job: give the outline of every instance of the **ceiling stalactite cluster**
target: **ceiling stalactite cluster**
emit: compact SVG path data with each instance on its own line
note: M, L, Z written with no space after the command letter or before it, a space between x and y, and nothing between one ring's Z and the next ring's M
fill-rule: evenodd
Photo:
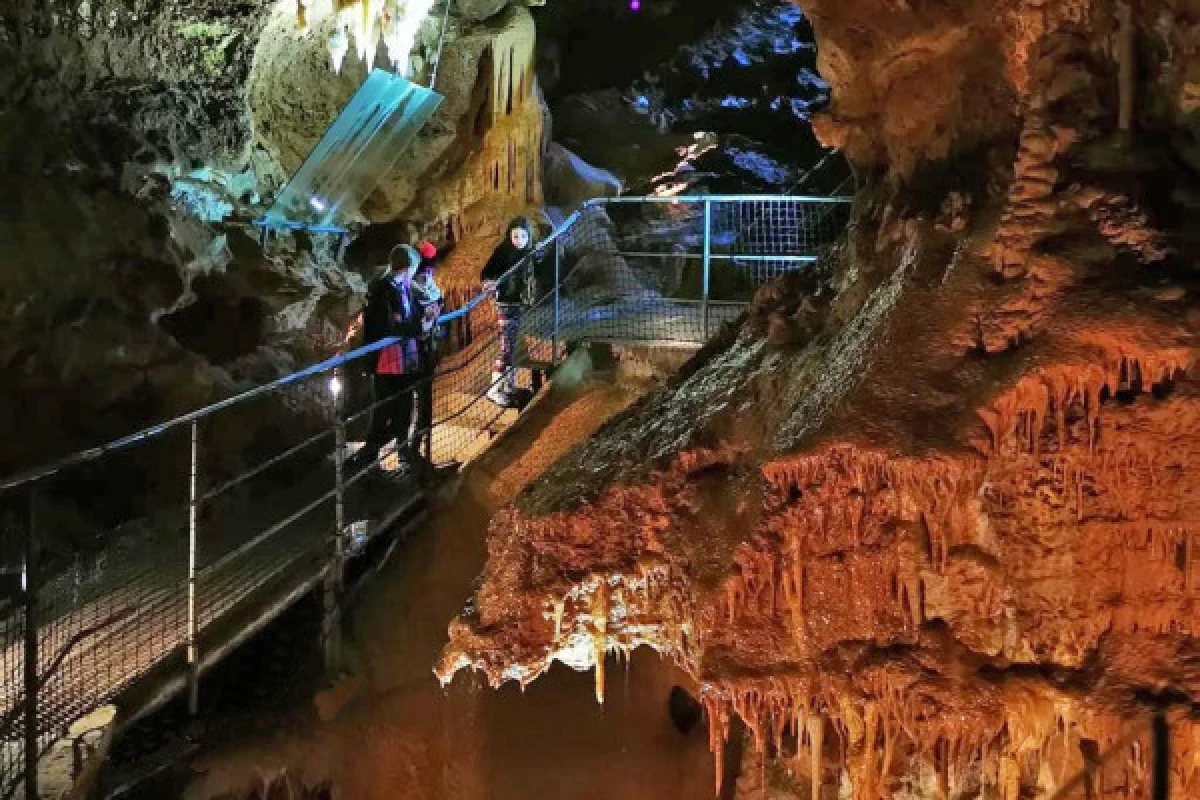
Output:
M307 33L311 24L329 16L335 17L332 31L327 38L333 71L338 73L352 43L360 61L374 64L379 44L383 44L388 62L403 75L409 71L409 57L416 42L418 30L433 6L433 0L289 0L295 4L296 26L301 33Z
M413 233L456 245L453 261L444 273L443 286L453 290L474 287L480 262L509 218L540 206L544 118L533 72L536 31L529 11L519 5L506 8L487 21L466 23L452 15L445 41L440 43L440 19L426 18L418 46L412 53L413 79L426 84L431 79L430 64L442 46L436 88L446 99L389 176L384 176L360 212L364 220L380 225L410 225ZM363 61L355 52L336 76L331 70L325 40L343 24L342 15L367 7L355 4L335 13L308 17L309 34L299 33L292 5L274 13L261 38L247 84L250 123L261 174L284 176L297 169L362 79L373 57L371 49Z
M745 328L578 448L491 523L488 563L471 609L453 624L438 674L446 681L460 668L480 669L492 683L532 681L555 660L596 672L602 693L604 655L647 645L681 665L696 681L718 760L738 718L758 751L780 768L742 779L770 783L776 797L819 798L840 786L852 797L1048 797L1079 777L1093 798L1150 798L1150 711L1170 698L1172 797L1200 793L1200 726L1189 713L1200 693L1199 485L1191 466L1200 455L1200 332L1194 247L1173 226L1181 199L1200 186L1200 175L1177 166L1190 135L1179 109L1183 51L1171 21L1187 13L1182 3L1134 4L1134 44L1141 60L1131 134L1122 130L1121 29L1115 3L1050 1L942 5L808 1L834 103L819 130L877 176L861 193L846 245L826 259L817 287L799 280L761 292Z

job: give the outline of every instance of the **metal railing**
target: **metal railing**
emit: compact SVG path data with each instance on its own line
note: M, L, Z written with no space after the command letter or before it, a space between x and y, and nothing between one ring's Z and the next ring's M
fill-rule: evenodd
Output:
M349 470L346 459L373 414L402 397L373 398L368 375L376 353L396 340L385 340L352 351L154 426L0 482L0 582L0 707L0 800L12 797L24 786L28 797L36 796L38 759L80 718L123 694L150 672L185 672L189 708L196 710L207 639L263 614L269 600L322 585L326 601L325 652L331 664L339 659L339 622L344 567L356 542L386 523L390 510L419 491L410 481L372 478L398 460L385 451L379 462ZM501 281L518 285L524 298L519 379L530 390L581 341L612 341L654 346L700 346L723 323L734 319L760 286L785 272L810 264L840 233L849 215L845 198L710 196L665 198L621 198L590 201L558 227ZM439 318L448 338L439 366L413 383L419 409L411 438L434 465L462 464L476 456L515 413L486 400L499 347L494 303L482 294Z
M531 270L548 290L526 314L525 337L561 344L584 340L605 340L661 346L696 346L708 340L719 325L736 318L761 286L782 275L815 262L823 248L838 238L848 221L849 207L846 198L737 196L611 198L588 202L535 251Z

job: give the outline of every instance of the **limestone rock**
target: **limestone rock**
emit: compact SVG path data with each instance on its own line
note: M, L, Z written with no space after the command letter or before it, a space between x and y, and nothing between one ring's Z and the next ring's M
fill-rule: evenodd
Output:
M468 19L475 21L482 21L487 20L502 12L509 3L509 0L458 0L457 11Z
M1111 138L1117 97L1102 90L1111 72L1104 6L1074 0L952 4L807 0L835 104L825 128L858 162L880 166L857 200L847 239L813 270L760 290L742 329L714 340L668 385L611 421L490 522L488 562L468 612L451 624L438 675L477 669L492 683L533 681L556 660L578 669L598 668L606 654L650 646L697 681L719 774L738 719L756 756L741 766L764 776L745 790L811 797L1016 797L1059 793L1078 777L1097 798L1150 798L1155 791L1143 757L1151 745L1146 721L1166 686L1181 702L1170 710L1172 791L1200 792L1200 726L1188 716L1200 692L1200 621L1193 539L1200 517L1193 463L1200 457L1197 316L1187 305L1200 252L1174 199L1200 180L1161 150L1191 124L1167 111L1178 95L1169 63L1147 69L1138 85L1139 127L1102 166L1079 157L1087 145ZM1140 10L1142 32L1183 11ZM804 770L797 781L765 780L769 765Z
M543 168L543 179L546 204L571 212L587 200L595 198L619 196L622 182L609 172L591 165L558 143L552 142L546 146Z

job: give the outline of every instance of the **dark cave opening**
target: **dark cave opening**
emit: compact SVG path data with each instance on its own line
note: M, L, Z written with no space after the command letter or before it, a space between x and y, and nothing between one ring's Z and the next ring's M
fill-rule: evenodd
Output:
M261 344L267 313L266 305L261 299L251 296L232 296L215 279L199 277L191 286L197 297L193 303L173 313L161 317L158 324L184 347L203 356L214 364L225 364L255 350Z
M683 687L676 686L671 689L668 699L668 709L671 720L675 728L681 733L686 734L691 732L704 718L704 709Z

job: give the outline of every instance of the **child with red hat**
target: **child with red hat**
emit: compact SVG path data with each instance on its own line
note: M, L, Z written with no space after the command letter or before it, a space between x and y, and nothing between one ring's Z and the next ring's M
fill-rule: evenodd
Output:
M417 403L416 436L419 450L423 448L426 459L430 456L431 443L431 429L433 421L433 384L438 358L438 346L442 328L434 322L427 327L420 340L422 372L422 377L417 387ZM438 253L437 249L430 241L421 241L416 248L421 260L412 282L414 293L423 310L436 319L444 309L444 299L440 288L435 281L433 273Z

